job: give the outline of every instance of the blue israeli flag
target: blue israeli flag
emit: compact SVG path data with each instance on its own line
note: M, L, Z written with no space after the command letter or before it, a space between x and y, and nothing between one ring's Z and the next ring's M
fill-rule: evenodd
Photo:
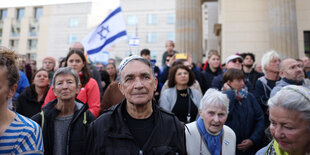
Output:
M92 58L97 53L101 52L105 52L105 50L109 48L114 44L122 40L127 39L126 26L124 18L121 7L117 7L114 11L110 13L104 21L85 37L82 41L82 43L90 58Z

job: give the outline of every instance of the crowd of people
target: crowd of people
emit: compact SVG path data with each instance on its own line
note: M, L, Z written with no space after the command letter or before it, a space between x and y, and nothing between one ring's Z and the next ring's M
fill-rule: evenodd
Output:
M174 48L174 42L170 40L165 43L166 50L162 57L162 63L159 67L151 61L151 53L149 49L140 50L140 55L134 55L124 58L118 66L115 60L111 58L108 63L88 63L85 56L85 52L82 43L76 42L70 46L66 57L60 58L57 65L56 59L52 57L45 57L41 63L43 67L38 69L36 60L26 61L21 58L13 51L5 47L0 46L0 154L140 154L159 154L248 155L305 155L310 154L310 57L304 57L299 59L291 58L285 58L273 50L265 52L260 61L255 63L255 54L248 52L235 54L222 59L226 61L221 63L221 56L217 50L210 50L206 55L208 59L205 63L193 62L191 55L178 52Z

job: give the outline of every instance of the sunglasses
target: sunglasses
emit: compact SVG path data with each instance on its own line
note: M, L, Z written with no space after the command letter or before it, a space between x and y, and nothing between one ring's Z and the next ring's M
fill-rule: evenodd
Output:
M232 62L234 63L238 63L236 62L242 63L244 61L241 59L233 59Z

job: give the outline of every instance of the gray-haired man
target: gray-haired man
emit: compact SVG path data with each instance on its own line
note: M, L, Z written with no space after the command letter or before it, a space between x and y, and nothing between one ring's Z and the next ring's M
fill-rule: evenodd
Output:
M119 69L121 79L119 83L119 89L125 97L125 100L118 105L113 107L92 123L89 129L87 154L171 154L185 154L184 135L182 125L174 115L159 108L152 100L155 89L156 91L157 81L151 68L149 61L139 56L131 56L122 61Z

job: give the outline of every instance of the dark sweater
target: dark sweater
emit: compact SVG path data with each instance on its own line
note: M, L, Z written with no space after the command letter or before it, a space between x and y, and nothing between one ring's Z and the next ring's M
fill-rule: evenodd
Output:
M205 70L201 72L202 81L202 85L201 86L203 94L210 88L211 88L211 86L213 78L222 73L222 71L220 67L219 66L215 72L214 72L210 69L210 65L208 63L207 66Z
M32 86L27 87L19 96L16 102L16 112L17 112L22 115L27 117L30 118L34 115L41 111L41 107L44 102L45 97L49 88L47 87L43 97L41 101L37 101L37 94L35 91L34 85L30 85Z

